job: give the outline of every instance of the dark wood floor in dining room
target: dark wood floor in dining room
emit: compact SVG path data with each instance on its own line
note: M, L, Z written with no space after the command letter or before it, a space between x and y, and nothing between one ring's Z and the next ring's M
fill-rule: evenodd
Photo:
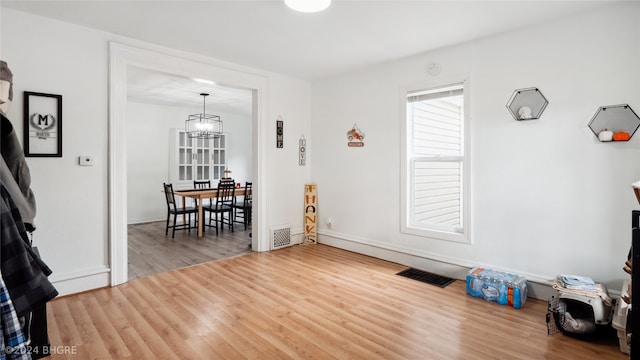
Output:
M585 343L560 334L548 337L545 323L546 301L529 299L522 309L515 309L466 295L462 280L441 288L396 275L404 266L324 245L318 244L305 246L297 245L270 252L256 252L135 279L121 285L58 298L48 304L49 332L51 343L62 351L50 359L386 359L589 359L620 360L630 358L619 351L617 339Z
M171 229L165 237L165 221L128 225L128 278L133 279L210 261L217 260L248 253L252 251L249 246L251 244L250 229L245 231L243 224L235 224L233 233L227 227L216 236L215 229L205 229L203 238L198 238L196 228L190 231L184 230L176 230L175 238L171 238Z

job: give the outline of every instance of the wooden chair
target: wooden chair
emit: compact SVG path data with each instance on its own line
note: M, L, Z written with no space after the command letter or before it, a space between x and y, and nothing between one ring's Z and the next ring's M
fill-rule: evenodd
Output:
M172 230L172 238L175 238L175 229L187 229L190 233L191 225L191 214L197 216L197 208L193 207L181 207L176 204L176 202L172 184L163 183L165 196L167 205L167 216L165 234L166 236L170 227ZM181 224L177 224L177 217L180 215L185 215L187 222ZM173 214L173 224L171 227L169 224L170 218Z
M196 189L210 189L211 187L211 182L210 180L206 180L200 181L194 180L193 183L193 188ZM198 200L194 198L194 205L197 210L198 208ZM209 204L211 204L211 199L209 199ZM205 226L203 226L203 231L205 230ZM204 222L203 225L206 225L206 222ZM201 219L197 219L198 222Z
M212 204L203 206L203 210L204 210L210 213L208 227L216 227L216 236L219 232L219 228L223 229L225 222L225 213L228 214L226 225L227 223L233 233L233 221L232 217L235 192L235 185L233 180L219 180L217 196ZM215 225L210 225L213 219Z
M252 206L252 182L245 182L244 193L243 199L239 202L236 200L232 206L234 210L233 216L234 222L241 222L236 219L241 218L244 225L246 231L248 226L251 222Z

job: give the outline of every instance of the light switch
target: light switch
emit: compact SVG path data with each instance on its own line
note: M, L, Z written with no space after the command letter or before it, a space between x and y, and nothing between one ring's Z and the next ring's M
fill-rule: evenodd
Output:
M93 156L80 156L79 159L79 165L82 166L92 166L95 164L95 160Z

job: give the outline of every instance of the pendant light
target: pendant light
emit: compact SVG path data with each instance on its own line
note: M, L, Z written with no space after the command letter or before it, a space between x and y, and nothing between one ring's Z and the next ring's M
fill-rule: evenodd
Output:
M190 138L197 138L208 139L220 137L223 132L223 123L218 115L206 114L206 96L210 95L207 93L202 93L199 95L203 96L203 112L201 113L189 115L188 119L185 122L185 131Z

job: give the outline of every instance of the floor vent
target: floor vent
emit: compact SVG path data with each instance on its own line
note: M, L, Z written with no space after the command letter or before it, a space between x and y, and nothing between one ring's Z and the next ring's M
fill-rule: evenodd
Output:
M272 250L284 247L291 245L291 228L288 226L273 226L272 229Z
M407 269L402 271L396 274L398 275L416 280L437 286L443 288L455 281L455 279L450 278L431 273L416 269L412 268Z

